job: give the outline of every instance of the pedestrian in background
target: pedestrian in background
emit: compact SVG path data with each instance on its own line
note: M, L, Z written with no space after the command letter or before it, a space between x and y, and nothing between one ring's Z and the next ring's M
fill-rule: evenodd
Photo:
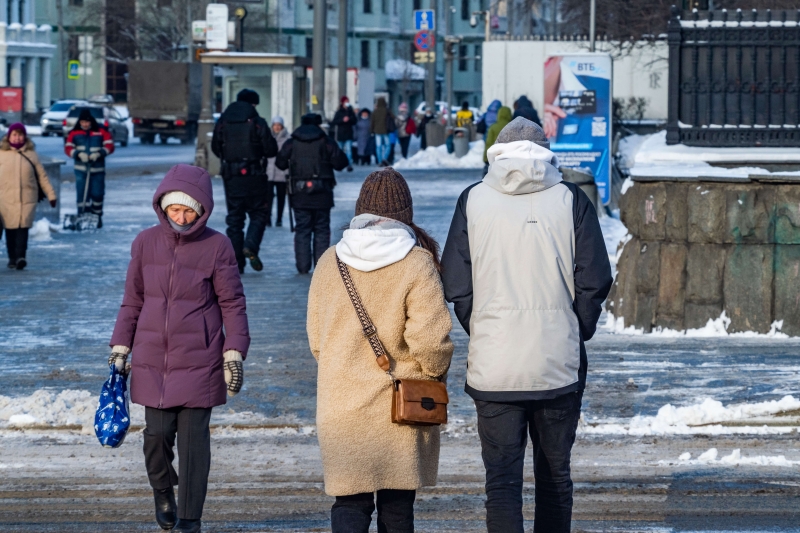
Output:
M580 187L562 180L557 160L541 127L520 116L507 125L489 150L490 169L483 181L466 189L458 200L442 259L444 291L469 339L466 392L474 399L478 417L478 428L486 474L486 518L488 533L523 533L523 471L528 433L532 439L535 486L535 532L562 533L570 532L573 498L570 462L586 380L587 358L584 342L591 339L612 283L611 270L603 236L593 204Z
M334 188L336 184L334 170L341 171L348 165L347 157L338 146L325 132L321 127L322 117L314 112L302 116L301 124L284 143L275 161L276 167L281 170L290 170L290 206L295 216L295 253L297 270L301 274L308 274L330 244L330 212L334 205Z
M335 128L335 132L336 140L340 148L347 155L349 163L347 169L349 171L353 171L352 166L353 162L352 155L352 146L354 138L354 128L358 119L354 112L347 96L342 96L340 100L340 105L335 114L331 123Z
M483 135L485 140L488 129L496 122L498 111L502 105L500 100L494 99L489 105L486 111L476 125L476 132Z
M527 119L535 123L541 127L542 125L538 114L531 101L524 95L514 102L514 111L513 118L522 117Z
M80 113L77 122L68 135L64 145L65 154L74 160L74 171L76 179L77 210L79 215L85 212L98 216L97 229L102 228L102 220L105 189L105 158L113 153L115 148L113 138L107 129L101 128L88 108L83 108Z
M168 172L155 192L152 202L159 224L141 232L133 241L122 303L111 340L112 352L108 365L114 364L122 373L131 372L130 393L132 402L145 406L144 453L147 472L154 496L156 521L160 527L178 533L198 533L200 529L211 461L209 424L212 408L226 403L226 397L239 393L243 382L243 362L250 343L245 298L234 251L228 238L206 226L214 206L211 180L206 170L188 165L176 165ZM178 438L179 475L173 467L175 434ZM179 486L177 505L172 488ZM132 352L132 362L126 360Z
M267 176L269 183L267 201L267 206L270 213L272 209L273 199L277 197L277 212L275 226L282 227L282 218L285 205L287 181L287 171L278 169L275 165L275 157L268 158L267 169ZM274 116L271 121L271 128L276 141L278 150L280 150L285 142L289 138L289 134L284 125L284 119L279 116ZM270 218L268 219L267 226L271 226Z
M266 176L265 164L267 159L277 154L277 144L265 120L259 116L256 107L261 100L257 92L245 88L237 94L237 101L230 104L215 125L212 141L212 151L222 161L222 173L228 214L226 218L227 234L233 245L240 273L244 273L247 259L254 271L262 271L263 264L258 255L264 232L272 214L268 201L270 185ZM248 216L250 222L245 236L244 229Z
M390 134L389 122L391 119L391 115L388 109L386 101L384 97L379 97L376 106L371 118L371 132L375 137L375 146L376 164L383 166L388 166L388 160L390 146L389 143L389 132Z
M485 165L484 170L484 174L488 171L489 163L487 154L488 150L495 142L499 134L502 130L512 119L512 113L511 109L505 106L501 106L498 111L495 123L491 126L487 132L485 141L484 158Z
M5 227L9 269L23 270L27 264L26 256L29 230L34 222L36 206L42 194L46 196L52 207L56 206L57 196L35 151L35 144L28 138L25 126L20 123L14 123L9 128L6 135L0 141L0 227Z
M398 107L398 114L395 120L397 133L398 137L398 141L401 147L401 153L403 158L407 158L411 135L416 134L416 125L413 119L409 115L409 108L407 103L403 102Z
M413 222L413 202L405 179L394 169L382 169L369 175L362 186L352 220L341 241L323 255L312 279L309 295L307 328L311 352L318 362L317 409L316 419L324 473L325 493L337 497L331 511L332 533L367 533L377 504L378 532L413 533L413 509L416 489L437 484L440 426L418 426L393 424L391 418L393 384L378 364L338 270L337 257L345 264L391 362L391 374L398 379L442 380L449 367L454 347L449 336L452 324L441 286L437 243Z
M465 128L469 128L473 125L474 121L474 116L473 112L469 109L469 105L467 101L463 101L460 110L456 114L456 127Z
M371 152L369 151L371 136L371 113L369 109L361 109L359 112L359 120L355 127L356 145L358 159L361 165L370 165Z
M428 146L427 141L427 124L435 119L435 117L432 110L426 109L425 113L421 119L419 124L417 128L417 134L420 138L420 146L421 150L425 150Z

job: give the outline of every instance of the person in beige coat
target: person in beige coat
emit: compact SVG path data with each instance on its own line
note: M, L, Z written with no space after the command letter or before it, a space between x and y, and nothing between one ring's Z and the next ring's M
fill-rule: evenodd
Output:
M413 532L413 506L416 489L436 484L440 445L438 425L425 427L393 424L391 420L392 380L378 365L337 269L337 256L348 266L353 282L389 356L393 376L398 379L443 379L449 367L454 347L449 336L453 324L444 297L439 271L438 244L413 222L412 196L403 177L390 167L370 174L364 182L356 206L356 214L342 240L324 253L313 275L309 296L307 328L311 352L318 362L317 428L322 457L326 493L336 497L331 513L332 533L367 533L377 494L378 531L397 533Z
M33 143L27 136L25 127L20 122L10 125L7 135L0 140L0 218L6 233L6 242L9 260L7 265L9 269L23 270L27 264L26 256L29 228L33 225L36 207L39 197L39 186L43 190L51 205L55 207L57 199L55 192L42 165L39 160Z

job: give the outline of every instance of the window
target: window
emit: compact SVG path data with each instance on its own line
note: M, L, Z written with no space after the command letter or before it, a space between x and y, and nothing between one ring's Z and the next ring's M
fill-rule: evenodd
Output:
M388 6L389 0L381 0L381 13L384 14L388 14L389 12Z
M468 53L468 49L467 45L459 45L458 50L458 58L459 56L458 65L458 71L467 71L467 64L468 62L467 57Z
M84 0L69 0L69 5L71 6L75 6L79 7L84 5Z
M361 40L361 61L360 63L362 68L370 68L370 42L367 40Z
M469 20L470 16L470 0L461 0L461 19L464 20Z
M482 67L481 63L482 55L482 49L481 45L475 45L474 49L475 61L475 71L481 71Z
M313 38L306 38L305 41L305 55L308 59L313 57Z
M422 0L413 0L413 8L414 10L418 10L422 9Z
M378 41L377 44L378 48L377 49L378 58L377 56L377 68L385 68L385 45L384 41Z
M366 13L372 13L372 0L364 0L363 5L363 12Z

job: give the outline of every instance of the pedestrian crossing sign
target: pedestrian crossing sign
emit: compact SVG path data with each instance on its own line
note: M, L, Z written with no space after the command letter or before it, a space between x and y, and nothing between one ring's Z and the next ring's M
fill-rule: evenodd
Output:
M72 60L68 62L68 70L67 75L68 79L79 79L80 75L80 61L76 60Z

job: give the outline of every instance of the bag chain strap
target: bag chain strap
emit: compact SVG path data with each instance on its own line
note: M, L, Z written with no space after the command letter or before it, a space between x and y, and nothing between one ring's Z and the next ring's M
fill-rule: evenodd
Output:
M383 345L378 337L377 330L368 315L359 296L349 272L347 265L341 261L337 254L336 258L339 271L349 298L354 307L363 330L363 334L367 339L376 357L376 361L380 368L386 372L393 381L395 381L390 371L390 361Z

